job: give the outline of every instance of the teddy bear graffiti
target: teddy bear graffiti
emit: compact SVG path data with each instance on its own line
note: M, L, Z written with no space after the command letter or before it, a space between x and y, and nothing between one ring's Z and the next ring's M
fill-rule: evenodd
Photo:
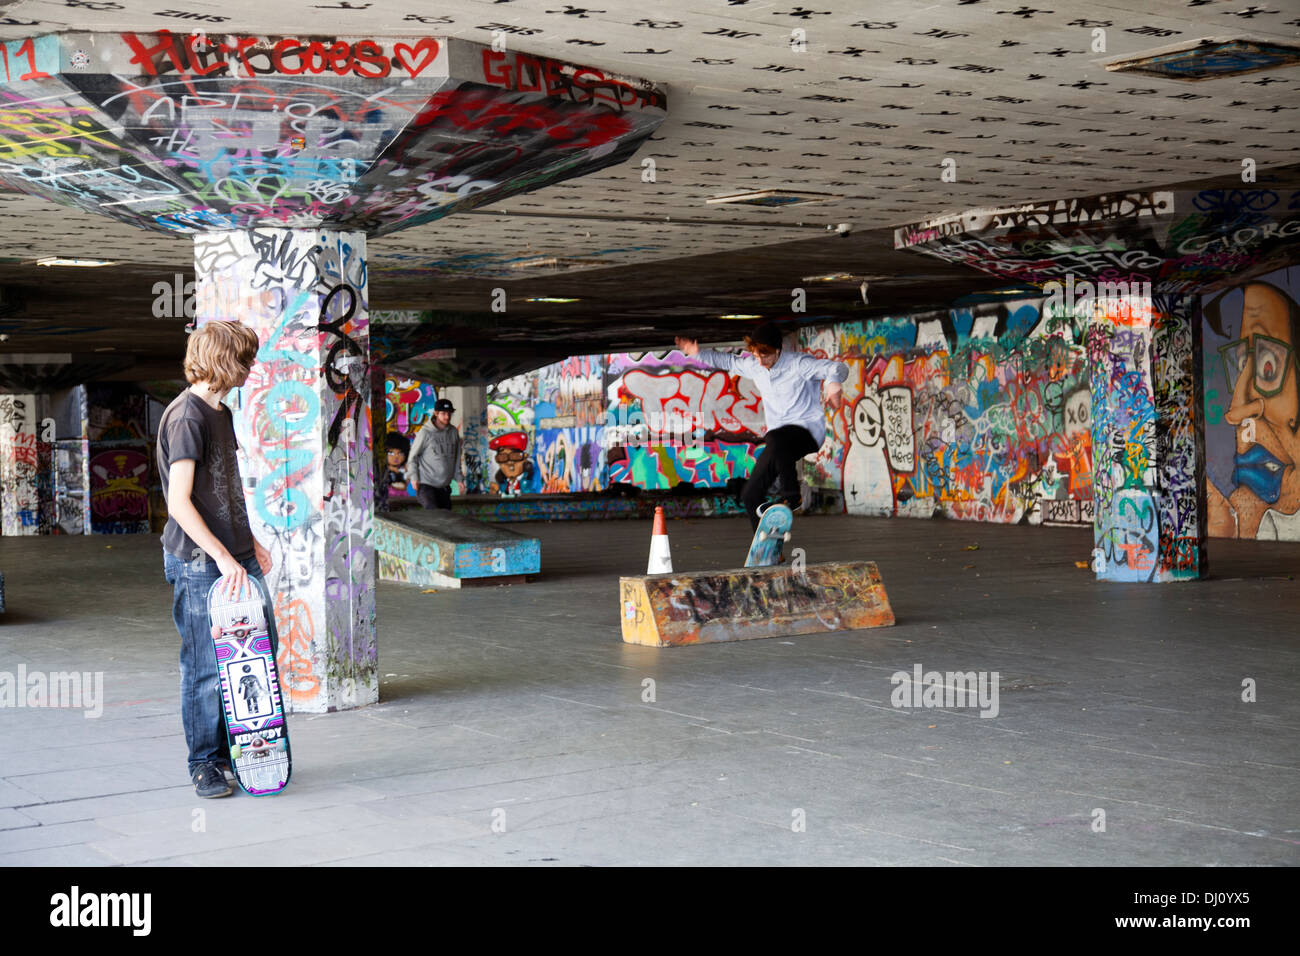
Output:
M893 515L895 508L893 473L912 473L915 465L915 443L912 422L912 393L906 386L896 386L879 390L872 384L854 404L851 411L848 444L843 467L843 487L847 512L852 514Z

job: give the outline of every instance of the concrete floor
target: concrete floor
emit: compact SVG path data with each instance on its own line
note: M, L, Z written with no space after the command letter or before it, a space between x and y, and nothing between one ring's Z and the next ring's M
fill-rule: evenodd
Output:
M107 705L100 720L58 709L0 709L0 865L503 864L1255 865L1300 863L1300 700L1297 696L1300 545L1211 542L1211 581L1173 585L1101 585L1073 563L1089 556L1090 532L927 521L806 517L794 529L810 560L878 560L899 622L895 628L662 650L623 645L619 636L617 574L644 571L650 524L639 521L528 525L542 541L543 576L526 586L426 593L400 585L379 585L381 703L358 711L292 719L294 775L280 797L198 800L187 781L178 706L175 635L155 537L0 539L8 612L0 618L0 670L103 670ZM894 709L890 674L924 669L996 671L1001 675L1000 716L982 720L974 709ZM722 568L741 563L749 534L744 519L670 522L676 568ZM1241 701L1243 678L1256 680L1258 702ZM655 680L656 703L642 702L643 679ZM1095 809L1105 810L1105 832L1094 832Z

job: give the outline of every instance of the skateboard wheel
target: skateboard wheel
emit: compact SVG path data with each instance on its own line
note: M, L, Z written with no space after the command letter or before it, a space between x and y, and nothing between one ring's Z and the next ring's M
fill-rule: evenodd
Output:
M231 761L236 761L240 758L242 750L241 745L232 745L230 752Z
M790 532L786 532L783 536L783 541L788 542L792 540L792 535Z

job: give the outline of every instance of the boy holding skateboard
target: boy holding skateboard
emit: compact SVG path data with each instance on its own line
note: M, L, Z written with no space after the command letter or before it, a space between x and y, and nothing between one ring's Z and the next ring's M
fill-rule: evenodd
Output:
M833 410L842 405L841 384L850 373L846 364L784 349L780 329L773 323L764 323L744 340L752 355L738 355L699 348L697 340L678 337L675 345L686 356L695 358L707 365L749 378L756 384L763 401L767 425L764 448L740 496L754 529L759 525L758 511L774 478L779 477L783 500L797 508L800 502L795 462L820 448L825 436L825 416L821 406L821 382L826 382L824 403Z
M209 621L208 598L214 581L228 575L232 595L250 586L250 577L259 582L271 568L270 556L250 531L238 465L233 416L221 400L229 391L244 384L260 347L256 333L234 321L210 321L190 334L183 369L190 386L168 406L160 421L156 452L169 517L162 536L165 578L173 587L173 619L180 637L181 709L191 778L199 797L224 797L233 792L221 769L227 765L225 721L216 659ZM273 610L263 588L265 614L273 650L277 645Z

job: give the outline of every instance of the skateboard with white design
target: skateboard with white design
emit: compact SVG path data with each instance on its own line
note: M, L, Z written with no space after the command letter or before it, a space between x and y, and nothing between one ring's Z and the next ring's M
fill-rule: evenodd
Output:
M793 512L788 505L781 503L772 503L759 511L759 524L755 531L744 567L763 567L776 565L781 558L783 544L791 539L791 530L793 523Z
M231 766L242 789L255 796L279 793L288 785L291 769L289 738L277 670L266 618L263 585L250 576L246 587L232 598L229 593L229 578L222 576L211 587L208 600L210 623L220 681Z

